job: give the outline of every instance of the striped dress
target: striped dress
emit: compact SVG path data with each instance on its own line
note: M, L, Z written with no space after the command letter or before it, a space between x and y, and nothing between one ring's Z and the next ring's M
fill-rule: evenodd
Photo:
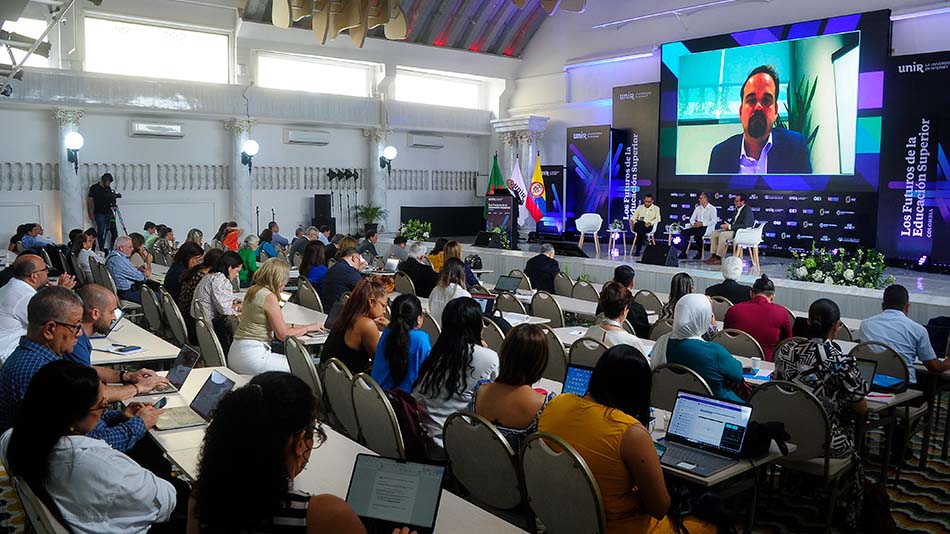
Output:
M307 530L307 510L310 499L310 495L305 492L293 489L290 489L287 494L287 500L282 503L282 507L274 516L272 525L263 529L254 530L252 534L305 534Z

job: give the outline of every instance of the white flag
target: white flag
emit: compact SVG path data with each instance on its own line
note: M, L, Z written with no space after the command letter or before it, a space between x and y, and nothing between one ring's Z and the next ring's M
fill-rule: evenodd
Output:
M526 205L527 195L527 190L520 168L520 162L517 158L514 163L512 171L508 180L507 185L512 194L519 201L519 211L518 224L523 226L531 215Z

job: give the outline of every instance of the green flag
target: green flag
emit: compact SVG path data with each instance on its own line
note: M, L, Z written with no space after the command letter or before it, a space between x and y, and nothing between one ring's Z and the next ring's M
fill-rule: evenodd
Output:
M493 158L493 166L491 172L486 196L495 194L496 189L505 189L504 181L503 181L498 163L498 157L496 153ZM488 202L486 197L484 212L484 216L487 220L487 210Z

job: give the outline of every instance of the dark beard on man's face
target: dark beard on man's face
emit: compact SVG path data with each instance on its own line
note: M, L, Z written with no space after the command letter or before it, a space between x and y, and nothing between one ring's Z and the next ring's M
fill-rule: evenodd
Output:
M758 139L765 136L767 127L766 117L763 111L757 111L749 118L748 125L748 133L750 137Z

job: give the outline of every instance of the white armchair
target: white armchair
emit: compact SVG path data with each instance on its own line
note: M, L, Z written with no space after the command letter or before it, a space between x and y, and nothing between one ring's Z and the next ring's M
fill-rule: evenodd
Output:
M580 235L578 246L582 250L585 234L592 234L595 245L595 253L598 258L600 254L599 236L598 234L603 224L603 219L600 214L594 213L586 213L575 219L575 226Z
M736 231L733 239L734 254L743 259L745 248L750 248L750 258L752 265L756 270L760 271L760 267L758 255L758 247L763 241L763 229L767 222L757 222L754 227L740 229Z

